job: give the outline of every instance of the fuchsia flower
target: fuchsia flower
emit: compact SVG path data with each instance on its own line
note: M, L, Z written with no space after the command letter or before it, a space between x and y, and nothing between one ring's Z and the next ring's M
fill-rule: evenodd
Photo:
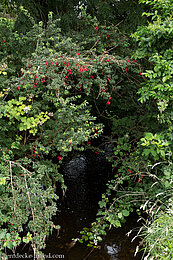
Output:
M96 25L96 30L98 30L99 29Z
M57 157L59 161L62 159L61 156L59 156Z
M109 101L105 104L110 105L111 102Z
M128 71L128 68L125 68L125 71Z
M19 84L18 89L20 92L20 86Z

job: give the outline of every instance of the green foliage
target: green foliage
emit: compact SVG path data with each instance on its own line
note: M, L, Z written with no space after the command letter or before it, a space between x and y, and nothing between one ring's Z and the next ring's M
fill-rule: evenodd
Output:
M141 138L141 145L146 148L144 148L142 154L145 158L148 158L150 154L151 154L154 159L154 161L157 161L159 158L160 157L163 159L165 159L165 153L169 152L169 148L167 151L168 146L172 143L171 142L165 141L163 136L162 136L158 134L153 135L152 133L146 133L144 138Z
M0 208L0 227L2 231L1 251L2 255L6 247L14 250L21 241L32 244L35 253L44 248L46 236L51 232L53 228L59 230L60 226L55 226L51 220L57 210L55 188L56 182L60 182L62 189L66 189L63 178L59 171L60 165L69 152L76 150L83 151L87 146L87 142L100 136L104 130L103 121L110 136L103 139L109 144L111 152L107 158L112 164L112 176L99 204L99 210L95 221L90 228L84 228L81 234L80 242L87 241L89 246L97 247L109 228L116 228L121 226L129 215L135 210L140 214L144 211L149 215L157 215L160 209L164 212L166 208L163 202L172 197L172 113L171 109L172 103L172 15L167 11L172 9L170 0L165 3L158 1L140 1L143 3L154 4L147 16L151 18L149 24L141 27L133 35L137 44L136 50L133 56L133 44L127 34L122 33L119 26L107 25L99 21L103 16L108 19L111 2L105 3L106 13L103 12L101 1L95 2L98 12L96 16L92 16L89 4L80 8L73 9L78 20L78 32L71 31L67 36L59 19L54 20L52 11L48 15L48 20L46 26L42 22L36 23L34 19L25 8L20 7L21 14L25 16L30 23L28 28L15 30L20 26L11 19L4 18L0 20L0 33L2 40L0 44L0 56L1 60L0 73L0 117L1 121L0 130L0 193L2 201ZM28 225L29 230L28 234L23 234L23 224ZM118 1L116 7L124 2Z
M172 1L140 1L148 4L153 5L153 10L156 9L155 13L151 13L152 21L148 25L144 27L140 27L137 31L133 36L136 40L139 46L136 52L136 56L139 58L147 58L152 65L151 69L146 69L143 73L147 80L139 91L140 95L140 101L145 103L148 99L152 98L156 100L160 114L159 117L161 121L168 124L170 129L172 129L172 96L173 92L172 77L173 65L172 58L173 60L172 40L173 32L172 28L173 24L172 13Z
M61 18L60 25L62 29L63 33L69 34L69 32L78 31L80 30L82 33L81 16L81 6L86 12L86 13L92 17L96 17L100 24L104 25L105 22L112 26L113 25L119 24L122 30L128 33L134 31L138 25L142 24L146 21L145 17L142 17L142 12L145 10L143 5L139 5L137 0L132 1L128 0L115 1L107 0L109 1L97 0L80 1L74 0L66 2L59 0L53 0L55 1L47 0L37 1L33 0L29 1L23 0L11 0L9 6L10 9L10 5L13 9L15 5L18 9L20 5L23 5L25 9L29 10L33 17L38 20L42 20L45 24L47 21L47 17L49 12L54 12L56 18ZM27 18L24 14L19 12L19 14L16 23L16 28L20 28L21 31L25 32L28 26L27 22Z
M146 249L154 260L156 255L158 259L170 259L172 252L172 233L168 231L168 226L171 226L172 220L172 213L166 214L166 205L172 197L172 185L173 181L172 177L172 152L173 150L172 135L172 35L172 1L140 1L155 6L150 9L156 11L146 15L152 18L147 26L141 26L133 36L137 42L138 46L133 57L141 59L140 71L143 81L138 90L136 97L141 103L147 104L151 116L146 115L145 105L141 107L134 102L134 109L127 112L136 111L129 119L121 115L113 113L112 137L109 144L113 144L113 152L108 159L112 164L114 177L108 182L106 192L102 195L102 199L99 203L100 208L98 212L98 216L96 220L90 228L82 231L82 236L84 240L90 240L90 245L97 246L98 242L97 237L102 236L107 229L112 227L120 227L130 213L135 209L139 214L146 212L148 216L159 220L150 225L145 233ZM167 218L169 222L162 226L162 222ZM159 215L158 211L162 211L162 217ZM142 115L138 112L142 109ZM141 115L137 118L138 113ZM133 123L130 119L133 118Z
M173 237L172 222L173 218L172 213L172 201L169 201L169 204L167 210L156 215L150 226L146 227L146 229L143 235L145 235L146 250L148 253L145 258L146 260L149 259L172 259L173 255Z
M35 253L44 248L46 237L53 228L60 229L51 220L57 209L56 202L58 197L55 193L55 186L56 182L61 182L62 189L66 189L62 175L58 171L63 158L71 149L81 150L85 148L83 146L79 147L78 146L91 138L95 138L99 136L102 131L103 126L94 122L96 118L90 115L90 107L87 101L83 98L79 89L88 75L89 58L79 58L77 53L78 49L70 40L60 35L60 30L52 20L51 13L47 29L43 29L43 23L36 24L27 35L23 36L26 41L22 42L22 40L17 32L13 33L13 27L9 28L8 35L2 46L8 51L12 39L17 40L23 47L30 39L37 44L34 53L29 52L25 56L26 50L21 52L21 56L16 56L12 53L9 58L5 57L6 52L2 52L2 59L5 65L1 68L1 101L0 116L1 120L0 157L0 193L2 202L0 207L2 236L1 251L2 255L6 247L14 250L17 245L23 241L26 243L31 242ZM83 95L88 95L91 90L91 83L86 80L86 86L83 91ZM28 225L30 232L22 236L23 224ZM86 76L80 71L80 67L86 68ZM8 27L9 23L2 19L2 25ZM69 54L71 46L75 48L71 55ZM52 163L53 156L57 161L57 165ZM19 64L16 63L16 57L19 61ZM91 74L95 69L92 66ZM75 67L78 61L78 68ZM70 73L73 68L73 75ZM69 72L67 70L70 65ZM49 159L45 159L49 155Z
M115 84L118 77L127 81L128 73L125 69L128 65L130 71L137 70L135 62L129 65L126 47L126 36L118 32L117 39L123 46L116 46L113 37L116 28L103 26L99 29L93 28L92 19L84 13L84 19L92 29L92 41L83 41L79 42L77 35L73 39L63 36L58 26L59 20L53 20L53 14L49 13L49 20L45 29L42 22L36 23L23 7L22 10L34 26L24 34L14 31L14 23L10 24L6 19L1 21L2 27L8 29L4 41L1 45L2 50L1 57L4 64L1 69L0 100L1 105L0 112L1 125L0 150L1 166L0 185L2 201L1 208L2 219L1 227L2 231L6 225L5 233L14 244L2 243L1 252L7 247L14 250L17 245L22 241L31 243L35 253L39 251L45 247L45 238L53 228L59 229L58 225L54 226L51 220L57 209L56 202L58 198L55 192L55 183L60 181L62 189L66 189L63 178L59 172L59 168L65 156L73 150L84 150L89 140L99 137L103 130L103 123L96 123L96 116L91 115L91 111L100 108L105 114L111 103L112 96L120 87ZM29 233L23 235L23 224L28 225ZM20 48L20 52L10 52L9 49L13 46ZM129 213L123 208L123 217ZM20 234L20 240L15 238ZM122 57L118 53L121 49ZM117 71L114 78L115 70L115 65ZM96 240L101 240L99 235ZM112 39L106 36L110 34ZM56 163L52 164L52 158ZM115 225L113 218L111 223ZM95 21L99 27L99 22ZM109 44L105 45L107 40Z

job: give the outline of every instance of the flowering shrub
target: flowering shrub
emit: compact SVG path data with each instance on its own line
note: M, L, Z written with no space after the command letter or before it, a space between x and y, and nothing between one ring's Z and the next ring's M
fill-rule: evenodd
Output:
M138 119L136 116L140 109L128 118L124 117L120 118L114 115L112 129L114 134L109 143L114 143L114 154L107 159L112 162L114 177L108 182L106 192L102 195L102 199L99 203L100 207L96 221L93 223L90 229L85 229L81 232L83 240L90 240L89 244L96 247L101 239L101 235L105 235L105 230L109 227L120 227L127 217L135 208L140 215L143 211L147 213L149 220L155 220L154 223L143 228L145 231L146 251L149 251L145 259L150 259L149 256L160 259L169 259L172 255L172 241L171 232L164 232L166 226L167 231L171 226L172 214L167 215L166 211L168 202L172 197L172 185L173 181L172 172L172 82L172 16L170 10L172 10L172 1L148 1L142 0L141 3L145 3L153 5L153 12L156 9L155 13L149 13L147 15L152 17L151 22L146 26L142 26L132 35L136 40L138 45L135 54L133 58L140 63L141 72L139 73L142 77L143 81L138 90L139 95L138 100L148 106L148 115L145 114L145 107L140 107L144 110L139 114ZM165 219L169 220L169 224L162 225ZM128 74L128 66L124 69ZM128 62L130 65L130 58Z
M1 220L0 224L1 230L1 253L3 254L6 247L12 250L22 242L26 243L30 241L35 254L45 247L45 238L54 227L57 231L60 227L53 224L51 220L57 209L56 202L58 197L55 193L55 183L60 181L62 189L66 189L63 178L59 172L59 168L65 156L73 150L82 151L91 140L97 138L103 131L103 123L96 123L96 117L91 114L92 110L98 109L98 114L104 114L108 107L113 106L112 98L120 88L117 81L127 80L130 75L125 69L128 65L128 70L140 70L134 63L129 63L127 53L125 48L128 44L125 36L116 29L97 25L99 29L95 29L95 22L84 13L83 17L85 23L92 28L93 37L89 40L90 36L86 35L87 42L79 40L76 34L73 39L63 36L58 26L59 20L52 20L52 13L49 14L49 20L45 29L42 22L36 24L26 10L21 9L29 18L33 26L25 35L13 31L13 24L9 25L8 20L1 20L1 26L8 29L2 38L1 47L2 51L1 56L2 64L0 72L0 104L1 133L0 142L0 193L2 201L0 208ZM27 225L30 231L25 234L22 225ZM118 43L122 49L122 57L118 53ZM115 42L113 34L117 30L117 41ZM109 35L107 44L107 33Z
M167 191L167 198L171 197L172 173L172 113L171 109L172 101L172 32L171 28L172 18L160 1L154 1L154 9L160 7L160 13L153 15L153 21L147 26L140 27L133 36L137 42L136 54L132 56L132 42L126 34L121 33L118 27L102 25L94 18L81 9L80 24L84 30L74 33L73 38L63 35L59 26L59 20L53 20L53 14L49 13L47 24L45 28L42 22L36 23L27 10L20 8L28 18L33 26L24 34L14 31L14 22L4 19L0 20L1 33L0 100L1 135L0 140L0 194L2 202L0 206L1 250L2 255L6 246L13 251L22 241L26 243L30 242L35 253L44 248L46 237L53 228L59 230L59 225L55 226L51 220L57 210L55 188L56 182L60 182L62 189L66 189L63 178L59 170L65 156L72 151L83 151L88 146L97 154L100 149L94 150L91 146L91 141L103 134L104 124L110 136L102 137L103 141L109 142L112 152L107 158L112 164L112 179L108 182L106 191L99 203L100 208L96 219L91 228L84 228L80 242L89 241L89 245L97 246L109 227L120 227L130 213L136 208L139 214L144 210L149 214L155 214L161 204L164 211L164 195ZM27 233L23 231L23 225L27 225L29 229Z

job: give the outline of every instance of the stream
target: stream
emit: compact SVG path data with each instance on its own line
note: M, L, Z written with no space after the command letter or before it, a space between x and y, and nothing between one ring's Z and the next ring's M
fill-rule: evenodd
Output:
M44 251L45 255L56 255L56 258L68 260L138 260L142 257L139 253L135 258L134 253L139 242L136 238L132 244L131 240L137 233L137 229L128 237L126 234L132 229L134 229L140 225L137 221L139 217L135 214L131 214L127 219L126 223L120 228L110 230L104 238L101 244L101 249L93 249L87 246L78 242L75 243L72 239L75 238L80 237L80 231L85 227L90 227L90 225L95 219L98 208L98 202L101 198L101 194L105 191L107 181L111 178L112 173L110 164L105 159L102 155L86 152L75 157L65 164L63 168L63 173L66 184L68 188L57 213L54 219L54 223L61 226L59 233L54 230L48 239L46 248Z

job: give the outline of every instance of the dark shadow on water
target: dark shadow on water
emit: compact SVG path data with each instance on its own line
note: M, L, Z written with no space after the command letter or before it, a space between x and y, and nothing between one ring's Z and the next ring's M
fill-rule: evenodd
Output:
M75 243L72 239L80 236L80 232L83 227L90 227L90 225L95 219L98 208L98 202L101 198L101 194L105 191L107 180L110 179L112 174L110 164L108 164L103 156L89 153L85 153L70 160L64 167L64 176L65 182L68 187L65 198L63 198L60 210L54 220L54 223L60 225L61 229L58 234L55 230L47 241L47 245L44 253L48 255L49 253L54 254L64 255L64 259L69 260L141 260L141 255L134 257L135 250L139 241L137 240L131 243L132 238L137 234L135 232L129 237L126 235L132 228L137 227L137 221L138 217L134 214L130 215L122 228L110 230L104 239L101 245L101 249L93 249L86 246L86 244Z

